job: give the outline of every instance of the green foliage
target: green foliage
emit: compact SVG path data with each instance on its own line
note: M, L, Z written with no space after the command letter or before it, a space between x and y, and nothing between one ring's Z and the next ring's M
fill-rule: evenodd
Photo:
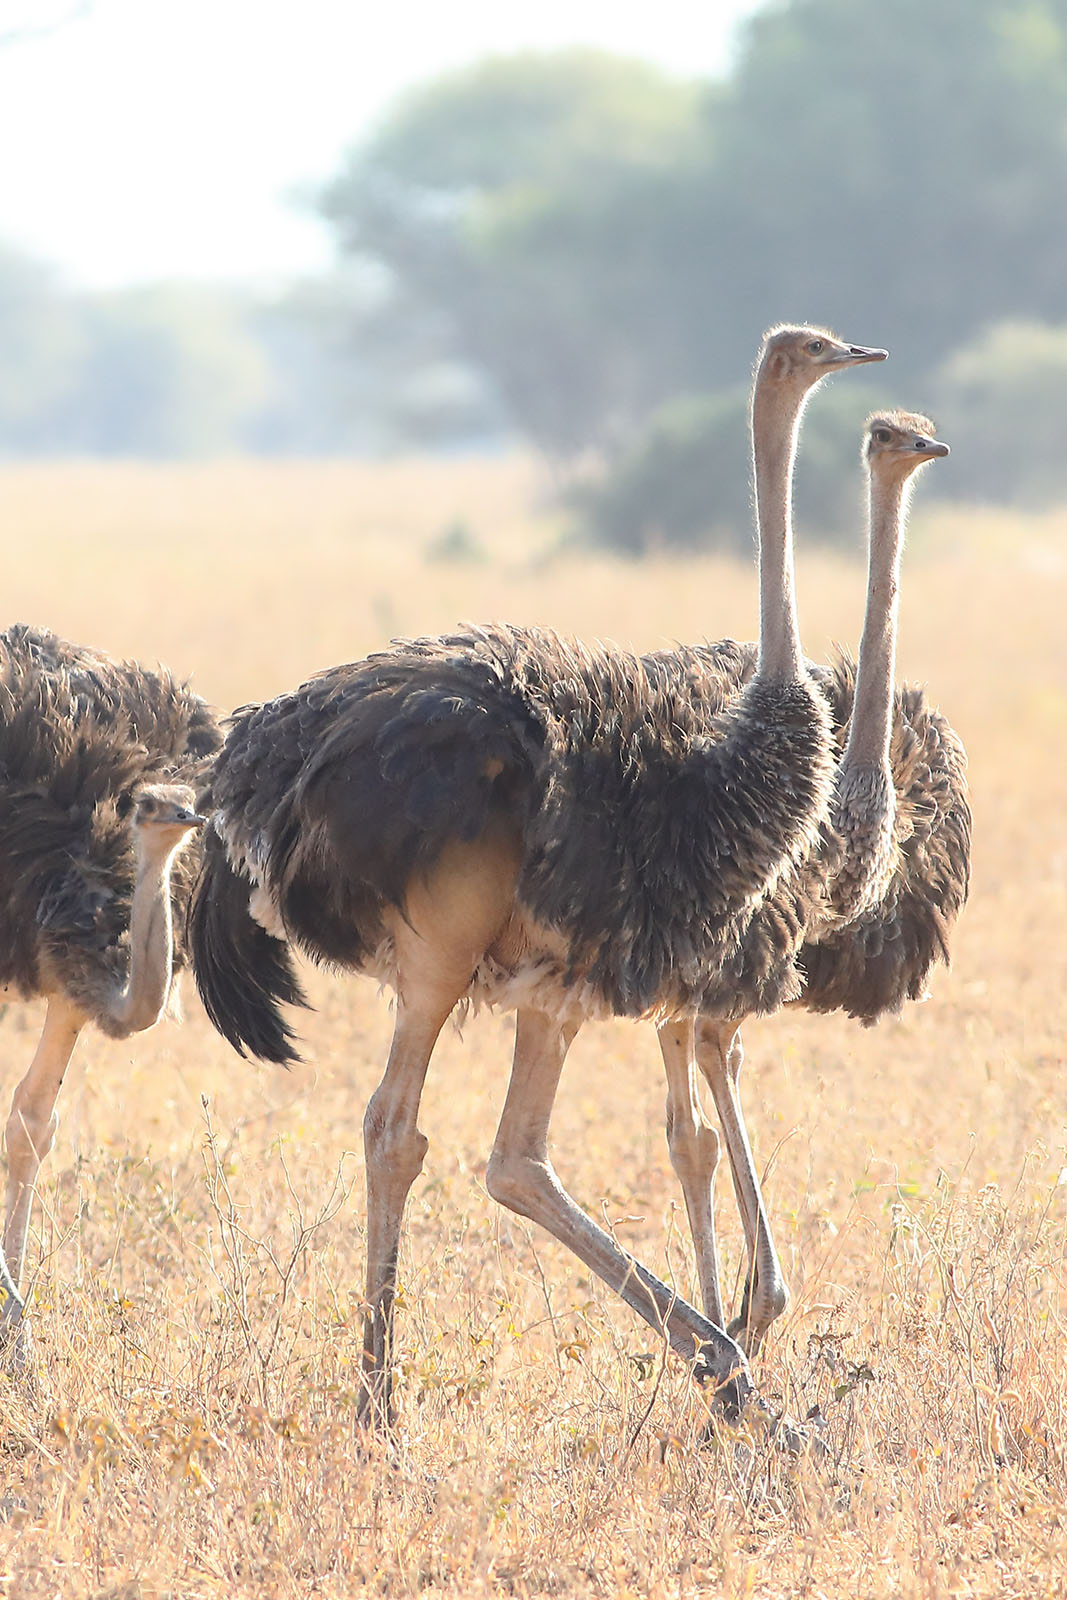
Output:
M649 65L583 48L552 53L525 52L514 56L490 58L440 77L402 97L366 146L357 152L331 193L342 217L370 174L426 196L512 193L517 185L536 184L552 190L595 179L607 166L655 161L660 152L672 150L686 122L694 92L680 88Z
M1058 319L1067 270L1067 82L1067 0L904 0L885 8L842 0L774 0L749 20L731 80L714 88L667 80L649 69L584 53L514 57L451 75L407 98L334 183L324 205L347 249L378 261L460 359L484 372L512 423L559 461L624 453L660 406L680 394L727 393L744 384L760 330L778 319L826 321L853 339L891 346L894 397L910 405L928 405L931 375L954 350L1006 315Z
M486 553L483 543L465 518L457 517L443 527L439 534L426 546L425 555L428 562L449 565L473 565L485 563Z
M582 540L637 557L658 549L705 547L747 554L752 550L753 526L746 390L726 394L695 396L672 401L656 412L644 434L597 483L580 485L570 496ZM807 411L796 488L796 511L803 535L857 549L862 545L863 518L858 451L863 415L878 402L878 391L853 385L817 394Z
M57 281L36 262L11 249L0 246L0 451L34 451L40 443L42 420L63 407L84 349L84 335L75 310L64 297Z
M178 285L117 292L97 299L87 317L90 350L73 403L78 409L78 439L84 449L101 455L130 454L162 458L219 453L231 448L236 428L266 396L268 378L262 355L241 322L239 310L219 292Z
M654 414L646 431L599 482L579 484L568 497L579 517L579 532L585 540L636 557L662 547L693 547L705 543L737 550L749 542L748 448L745 394L736 393L683 397L667 403Z
M738 405L761 329L778 320L826 321L850 338L891 347L886 397L913 407L939 406L957 455L935 490L1043 500L1062 491L1054 418L1067 239L1067 0L899 0L890 8L839 0L769 0L746 24L732 76L719 86L678 81L649 66L583 49L491 59L444 76L405 96L346 164L321 201L350 263L344 274L266 302L254 294L158 289L109 296L69 294L36 265L0 250L0 452L72 449L178 455L234 448L305 452L498 442L507 431L530 439L565 477L592 454L613 470L587 503L621 545L746 535L745 490L712 497L737 444ZM813 477L811 521L831 531L848 523L822 486L821 434L812 423L800 471ZM682 469L694 440L703 437L706 462ZM655 500L662 483L673 483L670 509ZM997 418L1010 405L1008 451Z
M441 80L408 97L328 191L323 204L349 251L382 262L397 293L407 293L424 325L436 313L439 336L455 356L488 372L506 414L547 452L561 456L619 437L676 387L670 356L675 342L658 278L634 223L658 188L670 189L694 139L700 101L693 88L672 82L649 67L585 51L495 59ZM657 360L651 332L662 323L665 360Z
M68 292L37 263L6 253L0 256L0 452L28 454L55 452L176 457L233 449L242 420L266 400L268 380L263 354L245 324L246 306L233 294L181 285L81 296Z
M1039 507L1067 497L1067 453L1064 449L1064 397L1067 393L1067 325L1051 326L1032 321L999 322L950 357L937 374L934 385L940 423L953 448L953 496Z
M733 81L717 116L717 162L705 200L733 237L720 288L733 313L833 320L855 336L890 343L896 369L921 374L985 323L1018 308L1047 317L1060 309L1067 266L1067 216L1052 199L1067 189L1067 8L1061 0L901 0L890 6L855 5L852 0L796 0L763 8L749 23Z
M380 319L380 291L358 274L339 275L268 297L240 288L174 284L100 293L70 291L34 261L0 250L0 454L87 454L178 458L238 451L316 454L378 449L400 437L436 444L454 429L489 432L483 386L468 369L450 380L427 367L425 343Z

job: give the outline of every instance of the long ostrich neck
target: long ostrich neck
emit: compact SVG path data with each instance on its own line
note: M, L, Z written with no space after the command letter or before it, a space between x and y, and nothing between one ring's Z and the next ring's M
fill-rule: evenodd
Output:
M842 767L885 766L888 762L897 631L899 575L910 481L897 474L885 477L875 472L871 476L868 588L850 730L842 762Z
M116 997L110 1010L113 1022L125 1034L150 1028L159 1018L167 1002L172 976L173 938L170 890L170 880L175 848L147 850L140 836L137 847L137 870L131 908L129 973L126 986Z
M759 549L760 616L759 672L765 681L794 681L800 676L802 660L794 583L791 493L799 424L807 394L790 388L775 390L758 374L752 399L752 436Z

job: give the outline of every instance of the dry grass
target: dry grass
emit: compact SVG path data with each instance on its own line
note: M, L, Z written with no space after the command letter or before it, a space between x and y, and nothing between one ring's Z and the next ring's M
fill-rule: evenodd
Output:
M306 1020L307 1064L286 1075L237 1061L189 1000L189 1020L121 1046L87 1035L64 1095L59 1143L43 1177L34 1280L38 1383L32 1396L0 1379L0 1593L22 1596L243 1596L459 1594L987 1597L1067 1594L1063 1089L1067 524L942 513L916 531L906 576L902 669L929 679L971 750L977 833L973 900L934 1002L876 1030L793 1014L749 1028L746 1094L795 1300L758 1370L765 1394L801 1414L817 1403L828 1420L832 1472L790 1471L760 1444L700 1447L702 1408L683 1371L567 1253L490 1203L481 1180L506 1080L510 1019L482 1018L442 1040L424 1100L430 1157L413 1191L401 1271L402 1442L396 1462L363 1451L353 1426L362 1266L361 1114L389 1037L388 1008L369 983L312 977L319 1010ZM23 616L124 654L167 660L223 705L261 696L402 631L439 630L459 617L509 615L650 645L672 638L754 630L752 573L722 561L625 565L548 555L556 530L529 510L535 479L521 462L481 465L4 468L0 475L6 622ZM556 1161L577 1197L651 1265L692 1290L687 1241L662 1133L663 1086L651 1029L590 1027L573 1050L554 1123ZM861 570L803 552L801 601L808 649L857 635ZM423 549L458 515L488 549L481 565L427 565ZM0 1020L0 1052L12 1085L31 1055L38 1010L10 1006ZM723 1247L734 1274L741 1242L726 1181L720 1185Z

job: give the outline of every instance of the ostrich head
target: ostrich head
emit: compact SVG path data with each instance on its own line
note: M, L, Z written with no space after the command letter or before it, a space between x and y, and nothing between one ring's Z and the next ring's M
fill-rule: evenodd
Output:
M949 455L949 446L936 438L934 424L925 416L898 411L872 414L867 420L863 446L863 455L872 473L883 477L904 479L930 459Z
M886 349L857 346L844 343L828 330L819 327L782 325L771 329L765 334L758 362L758 373L778 385L786 385L806 391L832 372L857 365L881 361L888 357Z
M146 784L138 791L130 823L135 838L143 850L164 855L168 854L186 842L193 832L205 824L206 818L196 812L194 791L182 784Z

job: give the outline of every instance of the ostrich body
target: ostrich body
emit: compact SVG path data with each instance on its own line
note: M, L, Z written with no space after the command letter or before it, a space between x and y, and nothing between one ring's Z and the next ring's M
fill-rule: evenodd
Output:
M908 495L917 467L948 452L925 417L896 412L868 419L864 456L870 479L870 531L867 603L858 670L844 653L819 676L831 710L838 758L831 804L816 853L800 868L808 924L797 962L805 986L794 1002L820 1012L841 1009L869 1024L924 994L936 962L948 962L951 931L966 899L969 871L970 820L963 748L950 726L914 686L893 690L899 573ZM668 1078L667 1127L672 1160L681 1182L694 1239L698 1280L706 1315L722 1322L712 1196L720 1139L703 1114L698 1079L708 1082L721 1123L746 1238L749 1266L742 1306L729 1331L752 1353L789 1300L743 1119L738 1088L743 1056L737 1016L705 1010L691 1029L689 1024L661 1027L660 1041ZM748 672L754 669L755 650L747 646Z
M3 1329L22 1332L24 1307L17 1288L23 1265L34 1183L57 1130L56 1100L79 1033L90 1022L115 1039L153 1026L170 1003L173 972L185 962L181 925L195 867L183 847L203 820L195 812L193 788L222 739L216 721L202 700L163 671L152 671L69 644L50 633L16 625L0 636L0 992L48 999L43 1033L28 1071L16 1089L7 1125L8 1189L0 1273Z
M292 1057L292 1037L278 1004L302 1000L289 949L387 980L397 991L397 1018L388 1065L364 1117L368 1202L367 1317L361 1416L389 1425L393 1304L402 1207L427 1150L416 1116L430 1054L444 1021L459 1003L484 1001L517 1009L514 1066L485 1181L495 1199L548 1228L717 1385L728 1408L741 1406L750 1388L743 1351L621 1249L567 1195L547 1156L548 1123L566 1052L585 1018L610 1015L657 1018L694 1013L715 989L756 912L813 847L830 798L831 746L827 706L802 661L793 592L790 488L799 419L810 388L828 372L885 355L841 343L822 330L785 328L766 336L752 396L760 538L761 636L758 665L742 689L736 645L637 657L605 646L585 646L545 630L500 626L400 644L239 715L216 765L209 799L215 818L191 912L195 975L209 1014L234 1047L277 1061ZM743 1009L765 1010L797 990L792 975L774 968L771 988L753 963ZM794 918L793 951L804 922Z

